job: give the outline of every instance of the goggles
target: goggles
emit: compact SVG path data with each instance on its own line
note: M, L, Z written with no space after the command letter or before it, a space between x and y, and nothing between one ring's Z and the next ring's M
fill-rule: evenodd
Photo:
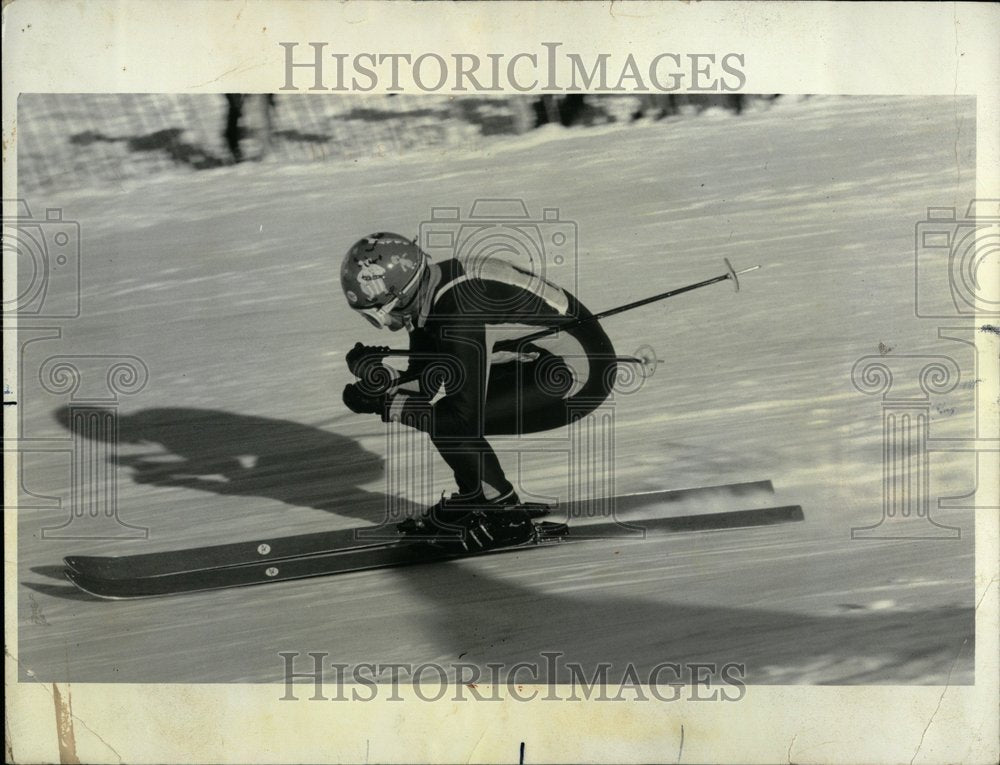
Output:
M377 308L360 308L354 309L359 313L375 327L379 329L385 328L394 329L398 329L407 324L408 317L393 312L393 310L399 302L401 297L397 296L384 306Z
M426 263L421 263L420 267L400 293L394 296L390 301L379 307L359 308L353 309L364 316L377 329L387 328L395 331L406 326L407 330L412 328L412 321L409 315L403 312L413 301L422 276L426 267ZM411 290L415 293L409 296L406 294ZM407 298L405 303L400 307L400 302Z

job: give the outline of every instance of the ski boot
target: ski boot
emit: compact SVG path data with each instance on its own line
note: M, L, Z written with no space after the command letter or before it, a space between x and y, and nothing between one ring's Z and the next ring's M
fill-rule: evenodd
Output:
M528 543L537 540L537 531L531 520L549 513L545 505L521 504L515 492L493 500L488 500L481 495L444 497L419 518L406 520L396 526L403 535L427 537L430 544L459 553L474 553L496 548Z

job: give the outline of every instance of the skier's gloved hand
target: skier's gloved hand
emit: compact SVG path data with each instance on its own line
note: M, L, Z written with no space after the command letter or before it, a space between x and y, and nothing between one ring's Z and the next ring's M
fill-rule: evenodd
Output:
M354 346L348 351L345 358L348 368L352 375L360 378L364 376L364 368L367 364L380 363L382 359L391 350L386 346L366 346L357 341Z
M373 393L356 383L345 385L343 393L343 403L352 411L360 414L371 413L382 414L385 408L387 397L385 393Z

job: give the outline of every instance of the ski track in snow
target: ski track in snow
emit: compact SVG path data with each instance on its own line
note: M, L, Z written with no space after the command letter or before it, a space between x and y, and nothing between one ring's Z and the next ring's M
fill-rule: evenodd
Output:
M913 312L913 229L928 205L966 207L974 186L974 138L971 99L816 99L732 118L689 119L610 130L544 131L466 155L434 154L394 161L278 167L265 164L166 177L109 191L73 192L47 202L82 224L83 318L66 323L63 339L30 345L22 362L28 370L51 354L134 354L148 365L151 381L141 393L122 398L122 441L120 453L118 503L123 521L150 529L150 540L42 540L39 529L64 522L65 510L28 510L19 515L20 665L37 680L157 682L280 682L280 651L327 651L333 661L540 661L540 651L562 651L567 661L633 663L642 671L664 661L744 662L750 683L945 683L971 683L973 649L972 512L940 511L938 520L962 527L959 541L851 541L850 527L876 523L881 513L881 423L878 400L855 391L849 375L857 358L890 346L897 355L941 352L934 333ZM350 314L339 295L338 260L354 238L381 228L414 235L432 206L468 206L475 197L523 197L534 215L551 206L577 225L578 257L548 274L596 310L720 274L724 255L738 268L760 263L737 296L725 283L605 322L619 354L649 343L664 363L637 392L615 398L615 489L621 493L771 478L778 492L767 504L802 504L806 523L633 542L593 543L451 563L148 601L96 603L57 579L63 554L128 554L376 523L384 505L386 436L379 421L344 412L339 391L349 379L342 355L355 340L376 344L389 340ZM558 432L520 463L523 494L560 495L567 489L566 433ZM24 437L66 437L53 412L63 403L26 377L20 397ZM959 385L931 415L936 435L966 434L974 415L971 390ZM66 496L69 469L58 456L23 455L33 494ZM936 454L932 480L939 495L971 490L971 467L961 454ZM451 485L438 460L433 485L406 494L411 509ZM679 504L678 512L738 508L736 500ZM500 441L501 458L513 473L518 463L511 441ZM956 137L956 111L969 129Z

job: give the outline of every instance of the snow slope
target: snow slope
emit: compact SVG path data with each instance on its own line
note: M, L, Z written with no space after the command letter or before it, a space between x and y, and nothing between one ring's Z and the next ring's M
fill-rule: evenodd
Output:
M540 651L562 651L567 661L632 663L643 672L662 661L742 662L750 683L963 683L972 681L974 548L971 510L938 511L937 521L961 528L959 540L851 540L851 527L875 524L882 515L880 401L854 389L850 369L862 355L947 354L967 375L953 392L934 398L931 428L938 436L970 435L975 403L971 350L937 337L936 323L913 315L913 230L929 205L966 207L974 189L974 105L971 99L814 99L734 117L723 113L619 129L545 130L462 154L444 150L404 160L282 167L265 164L159 177L147 182L38 200L82 224L82 318L64 323L61 337L24 346L19 396L24 438L67 438L59 413L67 399L41 389L36 369L52 354L133 354L149 366L149 383L123 399L117 499L123 521L150 529L149 540L42 539L41 529L65 522L65 509L26 510L19 515L20 659L23 676L74 682L276 682L283 676L279 651L326 651L338 661L539 661ZM724 256L738 268L760 263L736 295L725 283L607 321L605 327L621 354L649 344L662 362L652 379L614 400L614 487L620 492L772 479L776 503L802 504L806 523L646 542L598 543L441 565L139 602L96 602L59 580L61 556L162 550L378 522L385 508L387 435L379 421L344 411L339 391L349 378L342 356L352 343L387 340L348 312L340 297L337 263L353 239L380 228L414 234L433 209L494 197L521 197L536 217L547 207L577 225L578 255L550 273L594 311L722 273ZM567 496L567 432L528 444L500 443L502 459L527 495ZM69 462L58 454L24 454L24 487L33 494L68 497ZM966 494L976 481L968 453L932 456L933 496ZM404 505L411 509L452 486L438 461L431 484L407 487ZM409 438L403 449L425 448L420 438ZM948 289L944 271L926 276Z

